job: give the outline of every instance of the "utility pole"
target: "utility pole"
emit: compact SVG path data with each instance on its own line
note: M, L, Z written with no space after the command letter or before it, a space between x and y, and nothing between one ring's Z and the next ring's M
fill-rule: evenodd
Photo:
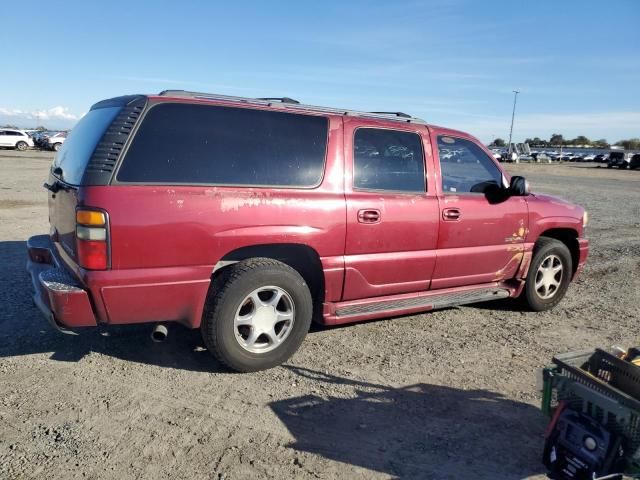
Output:
M514 121L515 113L516 106L517 96L520 92L516 90L513 91L514 95L514 99L512 115L510 131L509 138L509 142L508 153L511 157L512 149L512 137Z

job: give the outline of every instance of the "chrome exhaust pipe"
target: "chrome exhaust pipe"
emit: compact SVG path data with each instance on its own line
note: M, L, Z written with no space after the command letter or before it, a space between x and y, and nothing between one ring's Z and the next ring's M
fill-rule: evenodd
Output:
M166 326L162 324L158 324L153 330L151 334L151 338L153 342L160 343L164 341L165 341L168 335L168 330Z

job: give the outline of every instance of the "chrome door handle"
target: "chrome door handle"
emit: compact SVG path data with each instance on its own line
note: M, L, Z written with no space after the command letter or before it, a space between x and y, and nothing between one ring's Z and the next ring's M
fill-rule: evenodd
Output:
M442 216L445 221L456 221L460 219L461 215L461 213L459 209L455 208L448 208L443 210Z
M376 209L366 209L362 210L359 210L357 215L359 223L378 223L380 220L380 211Z

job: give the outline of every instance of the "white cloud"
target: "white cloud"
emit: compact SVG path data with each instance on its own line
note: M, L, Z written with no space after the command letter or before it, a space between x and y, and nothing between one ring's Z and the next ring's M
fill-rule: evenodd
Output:
M56 120L73 121L77 120L81 117L72 113L71 113L67 107L61 106L57 106L50 108L31 111L26 111L19 109L15 109L0 107L0 116L9 117L20 120L37 120L41 121L52 120Z

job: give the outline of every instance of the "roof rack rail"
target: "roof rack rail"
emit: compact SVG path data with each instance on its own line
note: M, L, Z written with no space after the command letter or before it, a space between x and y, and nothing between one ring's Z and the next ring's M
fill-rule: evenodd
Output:
M299 104L301 103L297 100L293 99L289 97L260 97L256 99L258 100L273 101L279 101L283 103L295 104Z
M246 102L250 100L258 100L256 99L226 95L216 94L201 92L197 92L182 90L163 90L157 95L160 96L185 97L192 98L200 98L198 97L217 99L226 99Z
M412 116L403 112L393 112L377 111L373 111L375 112L370 112L370 113L382 115L390 115L399 117L404 118L413 118Z
M238 100L246 101L255 100L267 102L276 101L289 104L300 104L300 102L289 97L275 97L253 98L249 98L225 95L200 92L196 92L181 90L163 90L157 95L162 96L179 96L196 98L201 97L221 99Z
M398 122L403 122L421 124L427 124L424 120L414 117L402 112L364 112L346 109L342 109L302 104L295 100L287 97L277 98L251 98L208 93L187 91L183 90L163 90L157 96L183 97L206 100L217 100L247 104L269 105L273 102L277 101L282 103L281 107L287 110L296 111L326 113L348 116L354 116L390 120Z

